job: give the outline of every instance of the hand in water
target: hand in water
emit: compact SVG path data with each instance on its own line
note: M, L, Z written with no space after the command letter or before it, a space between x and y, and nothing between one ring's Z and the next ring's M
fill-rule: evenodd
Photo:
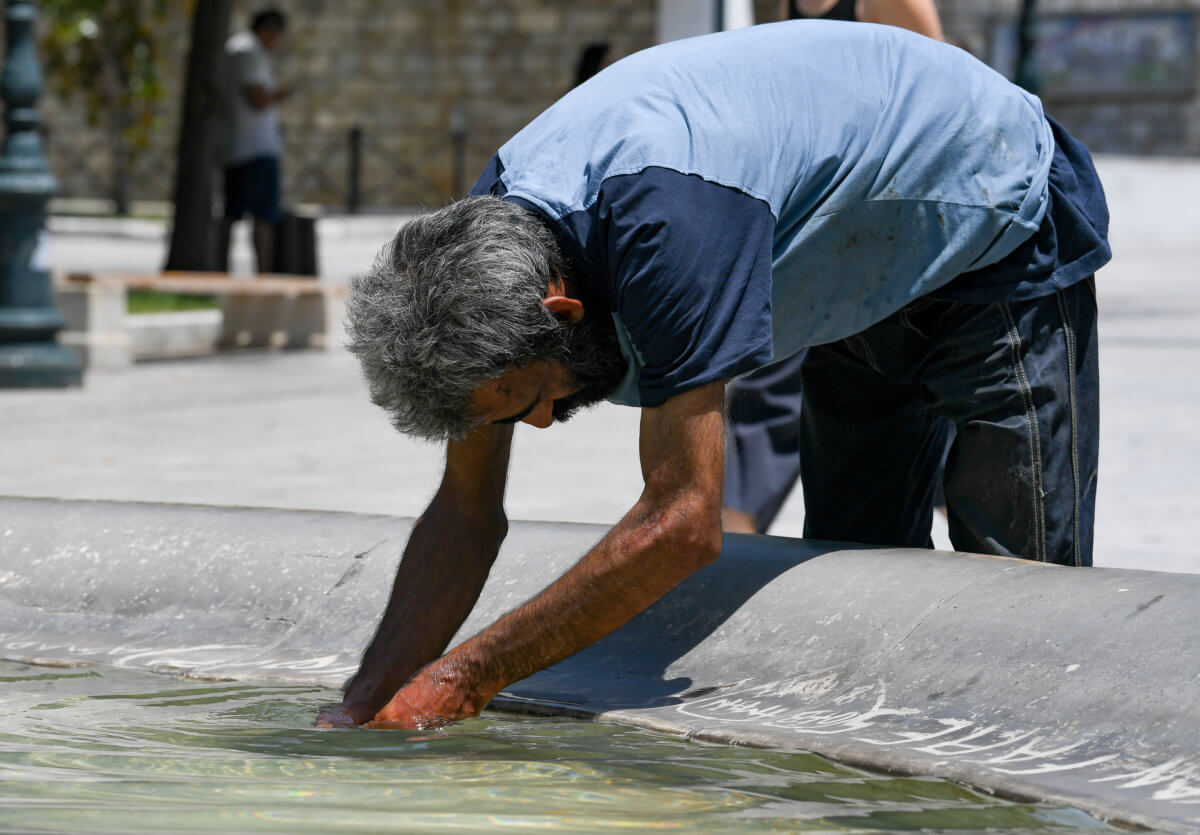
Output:
M320 728L347 727L359 726L373 718L375 711L371 706L363 703L341 703L322 706L317 715L316 726Z
M448 656L432 663L418 672L366 726L372 728L387 728L417 730L426 730L439 727L464 718L477 715L493 694L483 698L471 683L465 667Z

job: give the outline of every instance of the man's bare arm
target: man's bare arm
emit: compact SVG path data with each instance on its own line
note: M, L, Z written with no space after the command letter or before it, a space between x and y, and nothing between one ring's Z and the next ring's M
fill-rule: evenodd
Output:
M720 512L724 446L723 435L724 383L718 382L670 399L663 407L643 410L640 448L645 487L637 503L603 540L557 581L528 602L418 673L376 717L376 724L385 726L426 727L477 713L501 688L575 653L622 626L699 568L715 560L721 549Z
M938 40L945 39L934 0L856 0L856 17L865 22L898 26ZM779 20L787 20L790 15L792 0L779 0ZM813 14L826 13L833 4L829 3L819 11L813 10Z
M287 88L279 88L269 91L263 84L254 83L244 86L243 92L247 100L254 109L262 110L284 100L291 94Z
M442 653L477 601L507 529L503 499L512 434L511 426L486 426L475 431L465 442L448 444L445 474L435 497L413 529L396 576L390 598L377 632L364 654L359 670L348 686L342 704L323 710L319 720L322 724L360 724L373 716L416 671Z
M864 21L901 27L937 40L943 40L944 36L937 10L933 0L859 0L860 13Z

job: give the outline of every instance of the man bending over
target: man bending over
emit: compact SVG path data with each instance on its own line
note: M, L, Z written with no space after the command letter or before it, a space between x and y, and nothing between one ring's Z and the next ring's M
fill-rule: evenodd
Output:
M958 431L944 469L950 534L957 549L1073 565L1090 565L1096 478L1098 403L1094 271L1109 259L1106 206L1087 151L1042 113L1041 103L959 49L889 26L793 21L671 43L627 57L568 94L499 149L467 199L406 224L352 289L350 334L373 398L403 432L447 441L445 476L409 540L384 617L341 704L321 712L322 723L428 727L477 713L502 688L572 654L619 628L720 553L725 381L806 348L801 457L808 537L929 548L933 489L949 421ZM447 653L445 648L476 602L506 531L503 497L513 423L544 427L604 398L642 408L640 451L645 487L638 501L601 542L540 594Z

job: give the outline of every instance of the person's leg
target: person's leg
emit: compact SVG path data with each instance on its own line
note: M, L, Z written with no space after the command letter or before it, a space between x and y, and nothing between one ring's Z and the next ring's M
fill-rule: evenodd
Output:
M948 423L930 412L917 387L890 373L889 360L903 359L905 352L896 340L916 342L898 331L896 321L888 320L861 334L834 344L811 348L803 370L804 402L802 412L800 461L806 512L804 537L895 546L933 547L930 535L935 478L946 440ZM879 334L889 339L873 340Z
M216 268L218 272L229 273L229 260L232 237L233 219L227 216L222 219L218 231L218 240L216 244Z
M256 269L259 274L268 274L274 272L274 243L276 223L256 217L253 224L253 243L256 259Z
M756 534L766 532L759 528L753 515L724 505L722 509L721 519L722 531L729 533L737 533Z
M726 388L730 422L727 445L723 520L726 531L766 533L793 487L800 471L799 432L801 401L801 368L805 355L804 351L730 382Z
M953 418L958 431L945 466L945 487L951 540L958 550L1018 557L1075 566L1091 566L1098 449L1098 372L1094 286L1090 279L1053 295L1026 302L990 305L958 305L971 315L961 316L944 336L927 382L934 388L938 408Z
M250 211L254 218L252 238L256 257L256 268L259 275L275 272L275 233L280 211L280 171L278 158L272 157L263 157L251 161L252 171L248 193Z
M245 196L244 167L239 165L224 168L224 204L222 221L219 227L216 249L216 265L219 272L229 273L230 250L232 239L232 230L234 222L239 219L247 209Z

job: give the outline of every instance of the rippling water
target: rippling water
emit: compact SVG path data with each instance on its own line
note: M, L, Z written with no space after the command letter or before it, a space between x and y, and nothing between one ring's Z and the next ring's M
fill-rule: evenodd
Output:
M585 832L672 830L691 832L793 831L1003 830L1050 831L1104 828L1079 810L1001 802L942 780L881 777L838 766L816 756L699 744L663 735L601 723L489 715L430 734L359 730L317 730L311 726L317 706L337 699L335 691L314 687L194 681L115 669L47 668L0 661L0 831L452 832L522 830Z

